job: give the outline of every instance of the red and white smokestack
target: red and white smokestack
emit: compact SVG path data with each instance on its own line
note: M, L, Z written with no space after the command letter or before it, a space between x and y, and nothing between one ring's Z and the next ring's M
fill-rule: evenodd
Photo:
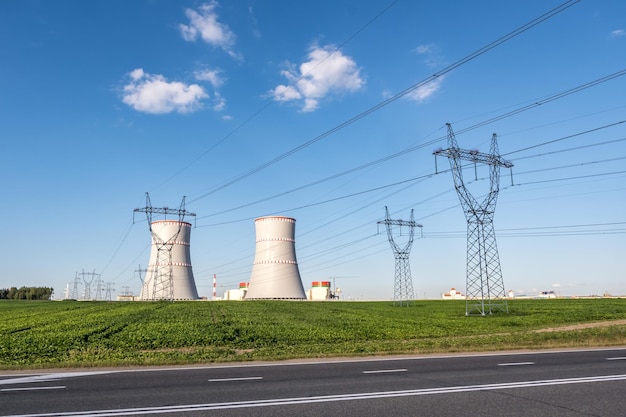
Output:
M216 300L217 296L216 285L216 274L214 274L213 279L213 300Z

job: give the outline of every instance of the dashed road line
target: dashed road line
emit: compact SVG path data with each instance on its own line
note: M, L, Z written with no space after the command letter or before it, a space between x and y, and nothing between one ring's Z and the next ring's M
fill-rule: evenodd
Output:
M362 371L363 374L370 374L389 373L406 372L409 370L405 369L387 369L385 370L372 370Z
M515 362L513 363L499 363L498 366L522 366L533 365L536 363L534 362Z
M240 381L257 380L261 380L264 378L260 376L256 376L258 377L249 377L229 378L210 379L207 381L212 382L221 382Z

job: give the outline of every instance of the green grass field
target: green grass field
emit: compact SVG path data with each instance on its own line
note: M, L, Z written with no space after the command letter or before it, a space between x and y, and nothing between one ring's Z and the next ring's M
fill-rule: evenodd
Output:
M0 301L0 369L184 364L217 362L395 354L436 353L574 347L626 345L626 325L617 323L581 329L558 329L568 325L626 320L626 299L556 299L552 300L509 300L509 313L483 317L465 317L465 301L417 301L409 307L393 306L391 302L300 302L278 301L214 302L66 302Z

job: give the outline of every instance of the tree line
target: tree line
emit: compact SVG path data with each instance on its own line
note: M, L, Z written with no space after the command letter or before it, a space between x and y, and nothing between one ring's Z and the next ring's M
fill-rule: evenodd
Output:
M52 296L53 292L53 288L47 287L24 287L19 288L14 287L8 288L0 289L0 299L13 300L50 300Z

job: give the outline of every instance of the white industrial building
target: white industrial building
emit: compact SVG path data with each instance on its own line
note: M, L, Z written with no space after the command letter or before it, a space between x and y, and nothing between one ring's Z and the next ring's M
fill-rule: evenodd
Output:
M331 284L329 281L312 281L312 287L307 292L307 300L314 301L323 301L332 299Z
M447 292L442 294L442 299L450 300L457 299L465 299L465 295L463 294L459 291L454 288L452 288Z
M248 288L248 283L243 282L239 284L239 289L231 289L225 291L222 299L226 301L239 301L244 299L246 295Z

